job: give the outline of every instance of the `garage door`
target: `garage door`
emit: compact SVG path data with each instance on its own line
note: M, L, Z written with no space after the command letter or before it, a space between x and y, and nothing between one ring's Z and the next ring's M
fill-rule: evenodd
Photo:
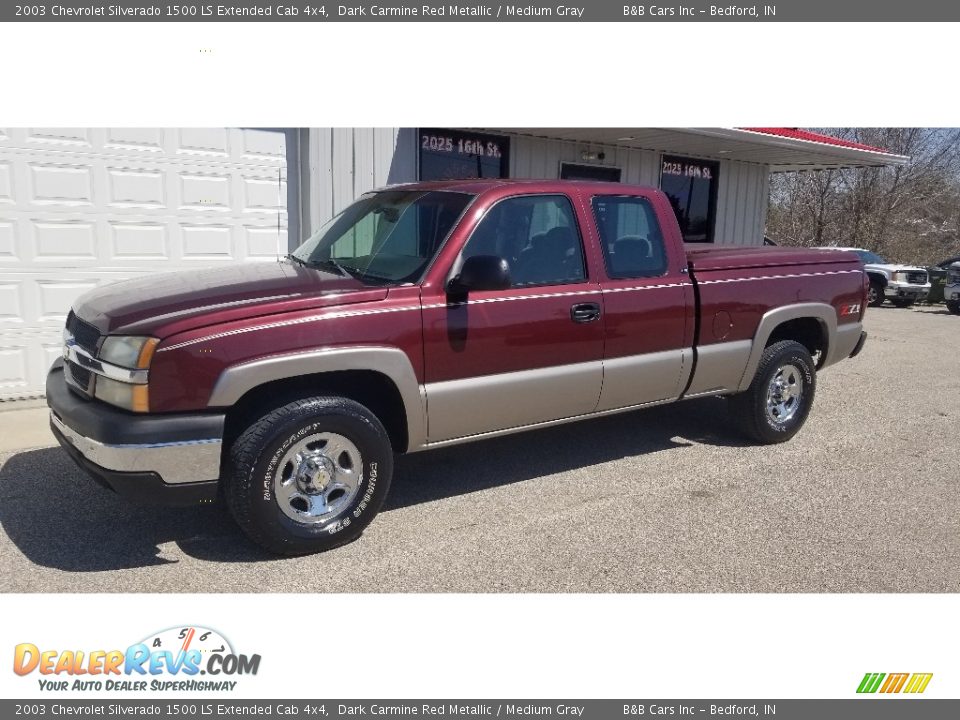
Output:
M247 261L273 261L287 246L285 133L279 131L240 129L57 129L0 130L0 399L41 395L46 371L60 353L60 332L74 299L92 287L147 273Z

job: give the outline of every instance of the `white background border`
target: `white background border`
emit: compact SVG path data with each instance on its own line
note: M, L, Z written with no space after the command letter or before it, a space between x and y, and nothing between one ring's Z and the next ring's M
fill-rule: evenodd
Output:
M960 119L955 81L957 30L952 24L559 24L149 24L59 24L5 26L0 44L0 66L7 68L0 91L0 125L483 126L748 126L956 125ZM935 672L926 697L959 697L957 595L856 595L369 596L4 596L0 649L9 658L17 641L60 649L101 649L119 646L180 622L220 628L240 651L264 657L260 676L243 684L235 697L656 697L851 697L864 672ZM356 619L347 626L293 629L289 606L306 602L319 609L335 603ZM36 681L1 672L0 687L5 697L36 695ZM69 78L91 78L100 78L96 90Z

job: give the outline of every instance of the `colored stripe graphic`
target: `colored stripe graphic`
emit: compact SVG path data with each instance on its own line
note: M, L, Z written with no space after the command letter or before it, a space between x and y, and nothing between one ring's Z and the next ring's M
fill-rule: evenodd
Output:
M857 693L872 693L876 692L885 676L885 673L866 673L857 690Z
M904 692L907 693L923 693L932 678L933 673L914 673Z
M909 673L890 673L879 692L884 693L899 693L907 679L909 677Z
M883 673L871 673L867 672L855 692L862 694L869 694L879 692L883 694L896 694L900 692L914 694L923 693L932 678L933 673L892 673L888 675Z

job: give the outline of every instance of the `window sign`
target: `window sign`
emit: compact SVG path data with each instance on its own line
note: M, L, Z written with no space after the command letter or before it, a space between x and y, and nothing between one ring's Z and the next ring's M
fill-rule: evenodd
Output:
M508 178L509 168L509 138L499 136L455 130L433 129L419 129L420 180L436 180L478 178Z
M667 195L676 215L685 242L713 242L717 185L719 173L719 164L715 162L672 156L662 156L660 188Z

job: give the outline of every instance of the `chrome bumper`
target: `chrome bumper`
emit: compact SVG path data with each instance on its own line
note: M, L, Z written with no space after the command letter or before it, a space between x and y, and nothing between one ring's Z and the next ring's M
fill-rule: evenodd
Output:
M221 438L214 438L174 442L141 444L105 444L79 434L63 422L52 410L50 416L51 423L76 450L92 463L104 469L119 472L153 472L160 476L164 483L173 484L217 480L220 473Z

